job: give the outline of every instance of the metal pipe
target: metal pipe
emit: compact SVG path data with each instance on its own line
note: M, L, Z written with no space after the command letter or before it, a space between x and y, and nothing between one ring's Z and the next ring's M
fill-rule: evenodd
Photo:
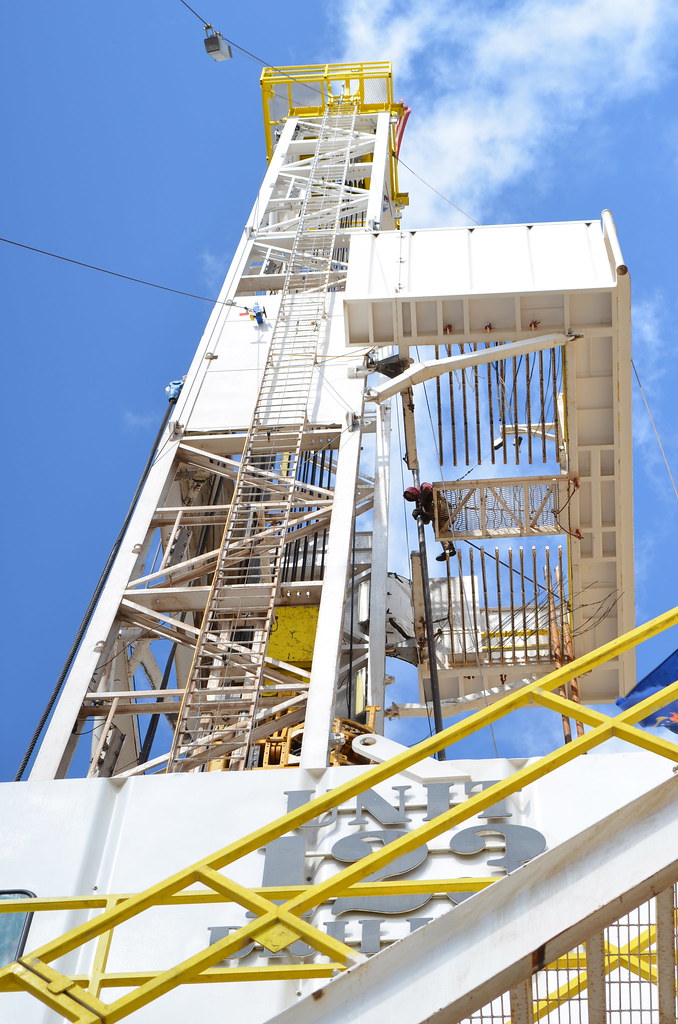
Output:
M435 733L443 732L443 724L433 628L433 621L429 581L424 523L420 517L417 517L417 526L419 549L422 571L422 589L426 627L427 646L431 692L431 702L433 706L434 724ZM414 487L420 488L420 475L418 469L412 469ZM446 761L446 753L443 747L437 754L438 760Z
M512 342L508 342L491 349L471 349L456 356L413 364L408 370L385 383L365 390L364 395L366 401L381 402L417 384L446 373L497 361L501 362L527 355L533 352L561 346L582 336L574 333L555 332L547 335Z

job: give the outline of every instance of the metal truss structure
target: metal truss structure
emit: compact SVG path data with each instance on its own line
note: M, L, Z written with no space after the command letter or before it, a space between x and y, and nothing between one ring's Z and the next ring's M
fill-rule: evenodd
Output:
M344 627L350 544L356 546L355 519L373 506L373 482L358 465L363 424L358 380L341 394L329 378L336 366L345 377L345 358L335 356L337 297L345 287L350 236L370 224L393 227L400 197L392 153L400 106L393 101L389 65L348 66L266 73L263 80L271 164L224 287L151 470L105 590L82 644L34 769L33 777L64 776L84 725L96 724L88 775L103 777L151 770L240 769L260 763L266 737L305 721L311 674L298 657L276 658L268 641L286 606L306 606L318 614L324 578L338 573L335 609L319 615L331 621L325 688L329 689L317 757L325 761L337 689L345 687L349 648L351 676L366 675L369 642L357 623ZM237 403L224 401L224 362L247 381ZM237 348L247 325L252 360L267 352L262 371L239 365ZM367 535L361 574L353 574L350 601L371 576L370 542ZM161 755L152 747L160 719L172 729L173 739ZM338 394L340 407L327 412L327 394ZM134 682L140 671L150 683L148 690Z
M609 213L602 215L608 255L618 259L611 293L534 295L539 277L527 265L514 295L485 294L501 287L493 251L478 229L459 230L457 238L399 234L361 241L355 247L346 300L349 337L354 343L368 341L378 348L397 338L401 370L366 391L367 406L400 396L407 465L418 474L420 465L415 408L423 386L433 422L435 451L441 465L468 467L458 480L433 481L435 534L452 556L447 562L447 579L429 581L436 617L440 695L449 710L485 692L488 700L505 685L521 685L531 666L546 670L590 645L604 642L633 621L631 467L622 454L630 443L630 424L626 409L630 362L627 270L622 263ZM628 658L585 681L581 699L594 703L612 700L631 684L634 663ZM516 229L511 245L532 262L545 251L532 225ZM413 565L415 624L424 618L422 576L416 560ZM573 240L553 224L547 228L553 253ZM425 654L420 661L421 692L426 702L430 675ZM445 272L453 253L459 262L458 281L451 285ZM374 283L369 298L360 294L363 279ZM423 631L418 628L417 645L423 651ZM500 252L506 238L491 243ZM465 479L476 470L482 479ZM434 358L422 359L422 349Z
M148 465L34 765L27 793L2 794L19 821L70 819L57 865L66 895L45 897L43 852L12 853L11 870L24 858L42 885L24 883L37 897L0 898L0 922L15 914L14 963L0 967L0 1007L32 997L30 1023L49 1012L79 1024L113 1024L138 1014L145 1020L207 1019L215 1005L184 987L248 981L276 994L275 1008L262 1011L245 986L234 986L234 1019L282 1024L360 1024L391 1017L407 1024L605 1024L675 1024L677 829L677 745L635 726L678 696L678 681L614 717L593 709L631 688L636 645L678 624L678 608L633 629L629 281L609 212L598 222L402 231L396 155L408 111L393 98L390 64L265 69L262 79L268 169L211 318ZM456 744L531 705L558 717L565 742L533 758L467 761L441 763ZM408 553L411 579L388 571L391 406L394 397L403 443L397 459L411 472L418 550ZM648 754L651 781L618 794L605 756L589 778L590 753L613 738ZM385 705L387 652L417 666L421 703ZM384 717L432 714L437 733L409 749L382 735ZM572 782L599 802L584 826L577 801L563 822L562 796ZM426 532L443 545L437 577L427 561ZM36 915L37 949L22 953L30 915ZM73 793L92 816L87 827L67 802ZM235 916L213 924L202 912L211 904ZM445 730L441 716L475 712ZM535 808L553 825L548 843ZM426 485L436 457L443 478ZM425 407L433 439L422 440ZM428 903L431 917L408 917Z
M305 716L305 691L262 709L266 653L282 574L284 550L304 522L313 522L317 531L320 510L315 495L298 478L320 331L327 325L326 296L331 287L338 287L336 247L339 225L366 197L347 196L346 176L355 153L357 106L346 103L327 110L319 124L304 122L298 126L307 144L312 139L313 157L301 161L307 173L302 185L299 171L291 179L282 171L287 216L257 244L267 248L266 268L273 257L269 236L293 233L289 249L275 249L276 264L285 268L278 312L251 424L241 458L225 530L178 721L167 770L186 770L219 757L230 768L247 766L253 739L268 736L294 715ZM299 276L306 272L309 291L300 290ZM274 193L273 210L282 216L281 200ZM323 501L332 500L327 490Z

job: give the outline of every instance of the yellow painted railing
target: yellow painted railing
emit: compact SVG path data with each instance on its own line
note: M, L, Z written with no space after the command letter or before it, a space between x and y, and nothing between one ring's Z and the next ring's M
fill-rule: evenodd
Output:
M656 942L657 928L653 925L643 930L639 925L636 936L620 947L608 941L603 941L602 971L604 976L609 976L622 969L628 973L630 979L622 981L627 990L633 983L646 982L656 985L658 981L657 954L652 948ZM589 967L587 951L585 947L580 951L571 951L545 967L547 978L551 972L556 972L556 978L562 977L563 972L567 979L544 997L536 999L533 1004L533 1018L535 1022L547 1017L569 1002L585 993L589 985ZM678 914L674 914L675 922L678 926ZM512 1024L511 1019L506 1019L505 1024Z
M613 718L554 695L553 690L677 623L678 607L542 678L514 692L447 729L178 872L140 893L78 898L0 901L0 912L106 906L105 911L0 971L0 992L26 991L69 1020L83 1024L118 1022L167 992L187 983L313 977L327 977L361 958L348 946L303 920L301 915L338 896L441 892L471 890L491 883L490 879L452 879L364 883L367 876L615 736L678 763L678 745L633 727L640 720L678 697L678 682ZM280 837L514 711L532 703L563 713L591 727L584 735L532 763L321 882L303 887L245 888L223 874L222 869ZM255 918L225 937L169 969L116 974L105 971L115 927L153 908L179 903L196 903L204 901L232 902L251 912ZM254 939L273 953L285 949L300 938L328 960L320 964L220 968L214 967ZM55 960L97 939L92 975L87 978L67 975L50 966ZM118 986L133 989L111 1003L100 1000L101 989ZM207 891L187 892L193 884L203 885Z
M289 116L312 118L322 117L326 107L343 100L357 103L359 113L374 113L386 111L396 114L403 112L402 103L394 103L392 65L386 61L342 64L308 65L264 68L260 80L262 96L267 153L269 161L273 151L273 130Z
M393 116L394 122L391 126L389 168L392 198L400 205L407 205L408 197L399 192L395 134L395 122L404 112L404 104L394 100L392 66L389 61L276 67L264 68L261 77L264 129L267 157L270 162L275 147L274 134L290 115L313 120L321 118L327 107L333 108L344 102L355 103L359 114L373 114L388 112Z

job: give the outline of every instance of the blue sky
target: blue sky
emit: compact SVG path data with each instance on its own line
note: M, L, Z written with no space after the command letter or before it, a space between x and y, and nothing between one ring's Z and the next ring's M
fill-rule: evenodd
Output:
M282 4L259 3L254 20L247 6L205 0L197 9L225 34L269 63L286 64L392 59L397 91L413 109L401 156L417 173L478 221L489 223L592 219L611 207L634 285L634 357L673 469L678 475L678 442L675 426L678 139L675 8L668 0L626 0L394 3L387 0L296 7L293 21ZM258 63L242 55L220 65L204 56L202 26L177 0L57 5L37 0L28 16L16 5L3 11L2 57L6 102L2 237L208 297L216 293L265 169ZM210 310L207 303L154 290L0 244L4 298L1 315L7 357L4 396L10 435L5 486L5 661L0 780L12 777L63 662L127 506L166 405L164 385L185 372ZM676 603L678 506L644 409L635 401L637 617L642 622ZM469 223L405 170L400 184L412 194L406 227ZM639 654L641 675L677 646L675 637L665 635Z

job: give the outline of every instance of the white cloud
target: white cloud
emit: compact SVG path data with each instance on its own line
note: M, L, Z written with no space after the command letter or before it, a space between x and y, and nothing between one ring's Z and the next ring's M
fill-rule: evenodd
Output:
M669 160L675 171L678 171L678 123L672 123L666 126L663 135L663 144Z
M654 391L662 376L662 362L665 355L664 328L665 311L663 297L657 293L650 297L633 303L634 356L637 366L642 367L645 388Z
M601 113L610 104L637 95L659 83L666 72L663 59L678 13L669 0L649 0L641 6L636 0L524 0L509 4L487 4L483 10L469 0L427 0L412 6L399 0L355 0L345 8L342 19L345 42L342 60L392 59L399 89L413 110L401 156L432 185L479 219L501 188L537 166L547 152L567 155L567 134L577 124ZM410 188L419 226L437 223L443 210L448 224L451 211L428 188L402 170L402 186Z
M675 411L672 404L669 408L664 403L671 397L666 393L667 339L672 335L668 328L668 316L661 296L655 295L649 299L634 303L633 312L634 363L653 419L659 433L666 456L675 478L678 455L674 425ZM675 497L654 428L634 374L633 383L633 431L636 465L647 478L655 493L657 500L674 509Z
M392 60L398 98L404 98L413 111L405 136L402 159L439 191L481 221L489 218L502 191L530 174L531 189L557 164L568 172L581 160L581 135L588 131L602 148L613 129L608 114L623 112L623 103L661 86L672 73L669 57L675 48L678 7L669 0L512 0L420 0L415 5L401 0L349 0L340 10L339 61ZM669 406L662 403L662 387L666 395L666 329L668 322L659 299L635 308L635 360L663 436L671 430ZM405 170L401 168L401 187L411 192L413 214L404 221L410 227L468 222ZM652 473L647 490L668 492L668 479L646 411L637 407L634 422L637 478ZM638 551L640 565L651 575L670 526L669 514L643 532ZM438 477L433 446L424 423L418 434L423 474ZM399 515L395 516L393 552L402 559L397 568L409 576L404 564L404 526ZM403 739L412 727L409 722L390 726ZM394 483L394 511L400 500ZM411 682L407 699L415 700ZM585 158L596 159L589 146Z
M214 294L217 295L221 287L230 257L228 253L220 254L214 254L205 249L200 255L203 277L206 287L213 290Z
M123 409L122 413L124 422L127 427L132 430L144 430L151 426L158 424L158 418L157 413L145 413L141 414L133 412L127 409Z
M635 555L638 616L642 621L652 614L657 565L665 561L667 546L672 544L678 522L676 515L676 499L656 435L634 374L632 381L633 397L633 423L634 469L637 493L644 492L650 501L639 500L636 519L637 529ZM633 359L649 406L660 436L665 453L675 480L678 467L678 444L674 427L675 414L671 389L667 387L667 338L671 337L668 314L662 297L656 294L650 298L633 304Z

